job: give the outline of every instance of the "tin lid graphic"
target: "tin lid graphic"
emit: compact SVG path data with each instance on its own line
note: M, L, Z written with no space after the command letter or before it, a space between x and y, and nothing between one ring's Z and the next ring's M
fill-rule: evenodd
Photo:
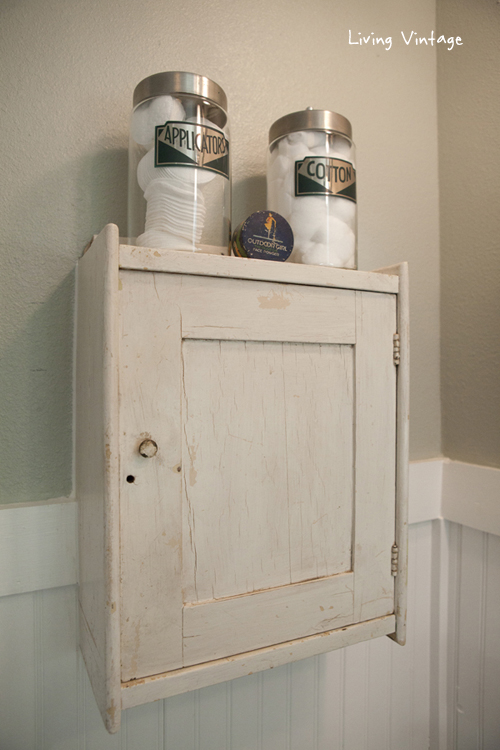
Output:
M271 211L259 211L252 214L234 231L232 241L232 249L235 256L265 260L286 261L292 252L294 243L293 232L288 222L278 213Z

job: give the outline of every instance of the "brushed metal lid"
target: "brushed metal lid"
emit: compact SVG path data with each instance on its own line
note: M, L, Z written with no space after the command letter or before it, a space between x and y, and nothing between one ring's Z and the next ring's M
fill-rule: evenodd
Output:
M182 94L195 95L208 100L227 111L227 98L225 93L219 85L207 77L193 73L173 71L154 74L144 79L136 86L133 96L133 104L134 108L140 103L152 97L169 94Z
M273 123L269 131L269 144L273 143L275 140L288 134L294 132L306 130L320 130L329 132L338 133L352 139L352 130L350 122L344 116L328 110L317 110L310 107L306 109L292 113L282 117Z

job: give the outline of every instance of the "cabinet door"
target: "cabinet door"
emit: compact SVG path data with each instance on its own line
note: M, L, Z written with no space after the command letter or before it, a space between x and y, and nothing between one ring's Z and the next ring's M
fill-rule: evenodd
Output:
M121 271L122 346L120 356L122 635L122 680L133 679L201 663L324 632L394 612L394 589L390 562L394 533L395 477L395 370L391 351L396 322L394 295L233 279ZM141 458L138 445L148 436L160 447L154 459Z

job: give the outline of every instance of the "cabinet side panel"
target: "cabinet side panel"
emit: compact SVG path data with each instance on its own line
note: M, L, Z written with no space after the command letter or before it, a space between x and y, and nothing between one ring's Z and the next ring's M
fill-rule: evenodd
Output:
M120 312L121 323L120 420L121 465L120 480L121 497L122 635L122 680L134 679L182 666L181 523L181 452L180 448L181 382L181 335L179 306L175 302L175 290L181 278L164 275L161 280L151 273L121 271ZM148 438L158 445L156 456L144 457L139 453L140 444Z
M356 325L356 424L354 570L355 574L355 620L373 619L394 612L394 579L391 573L391 550L395 540L396 456L396 370L393 354L393 337L396 330L396 296L365 292L357 292Z
M400 344L400 362L397 375L397 495L396 518L396 542L399 548L398 567L395 592L396 598L396 631L394 639L403 646L406 641L408 530L409 456L409 404L410 400L409 387L409 290L408 263L401 263L399 267L400 289L398 296L398 329Z
M119 728L120 712L119 642L119 543L118 448L118 414L117 410L118 346L116 295L118 288L118 231L115 225L107 225L78 264L77 307L76 392L75 396L76 422L75 454L76 492L79 504L80 602L82 625L81 647L97 702L109 732Z

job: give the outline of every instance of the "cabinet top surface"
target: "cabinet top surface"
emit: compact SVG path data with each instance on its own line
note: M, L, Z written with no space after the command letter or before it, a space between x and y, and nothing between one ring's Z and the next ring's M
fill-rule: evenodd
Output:
M121 244L119 248L119 268L125 270L189 274L230 278L264 280L273 282L363 290L398 294L399 289L399 276L388 272L368 272L328 267L239 258L228 256L141 247Z

